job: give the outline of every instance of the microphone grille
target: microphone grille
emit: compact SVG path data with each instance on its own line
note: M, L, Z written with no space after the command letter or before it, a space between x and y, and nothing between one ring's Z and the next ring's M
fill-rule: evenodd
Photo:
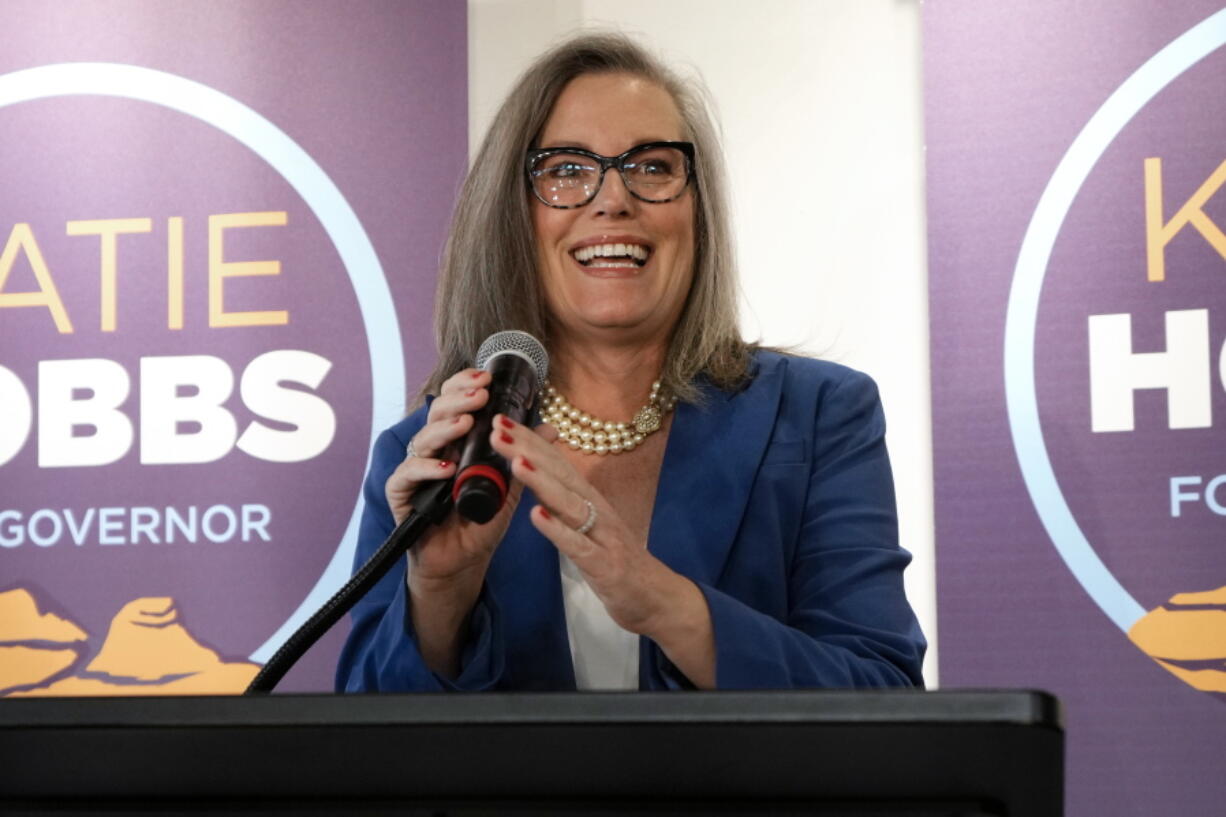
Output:
M529 333L517 330L507 330L498 332L488 337L478 349L475 362L477 368L485 368L487 362L493 357L499 354L510 353L519 355L529 361L535 372L538 384L543 383L548 374L549 364L548 356L542 344Z

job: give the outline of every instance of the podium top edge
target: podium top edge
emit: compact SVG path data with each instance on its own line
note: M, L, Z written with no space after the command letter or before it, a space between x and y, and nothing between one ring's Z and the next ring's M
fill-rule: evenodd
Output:
M0 729L221 726L424 726L478 724L600 724L665 723L712 724L745 722L881 724L1018 725L1063 729L1061 705L1053 694L1036 690L788 690L784 691L483 693L469 694L288 694L264 696L169 696L74 698L61 697L0 699Z

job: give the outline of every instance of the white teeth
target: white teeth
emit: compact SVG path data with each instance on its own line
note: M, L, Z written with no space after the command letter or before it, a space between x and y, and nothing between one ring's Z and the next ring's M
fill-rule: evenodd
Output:
M646 262L649 252L646 246L635 244L619 243L615 244L609 244L591 245L577 249L573 253L574 257L582 263L587 264L597 257L606 258L630 258L639 263Z

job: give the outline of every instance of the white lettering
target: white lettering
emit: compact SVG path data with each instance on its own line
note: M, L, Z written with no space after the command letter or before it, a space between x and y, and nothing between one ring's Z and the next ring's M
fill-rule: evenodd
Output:
M324 451L335 437L336 417L329 404L315 394L282 387L282 383L299 383L316 390L332 366L330 361L316 354L299 350L279 350L265 353L254 359L245 370L241 379L240 392L244 404L253 412L265 418L297 427L289 431L278 430L254 420L238 440L236 447L255 457L274 462L299 462L311 459Z
M79 525L77 524L74 512L70 509L65 509L65 518L73 541L75 545L80 546L84 543L84 537L92 522L95 512L95 508L87 508Z
M4 366L0 366L0 405L4 419L0 424L0 467L8 462L21 450L29 434L33 418L32 406L28 392L16 374Z
M1180 518L1182 505L1187 502L1196 502L1199 498L1199 493L1194 491L1190 492L1182 490L1184 486L1199 486L1203 479L1198 476L1180 476L1170 478L1170 512L1172 517Z
M165 541L172 544L175 540L175 534L176 528L188 542L195 543L197 539L197 506L188 506L187 513L187 519L183 518L174 507L167 508L165 530Z
M238 524L237 519L232 509L223 505L214 505L205 511L202 522L202 528L205 535L209 540L217 543L225 541L233 537ZM211 521L219 516L225 517L226 526L220 534L212 529Z
M1168 424L1171 429L1209 427L1211 423L1211 381L1208 309L1167 311L1165 315L1166 352L1132 353L1131 316L1127 314L1089 315L1089 346L1091 390L1091 425L1094 432L1132 431L1135 427L1133 392L1138 389L1167 389L1168 409Z
M37 405L21 380L11 369L0 367L0 467L20 453L37 421L37 455L40 468L104 466L123 458L131 450L136 432L132 418L139 409L140 460L142 464L181 464L215 462L237 447L254 458L281 463L303 462L318 456L332 444L337 430L337 417L329 403L314 392L332 370L331 360L304 350L274 350L257 356L243 371L239 389L243 403L256 417L240 433L236 416L225 404L232 399L236 377L226 360L207 355L145 357L140 360L138 408L129 404L134 382L122 365L107 359L48 360L38 363Z
M100 508L98 512L99 524L99 545L121 545L126 544L126 538L122 535L123 519L123 508L115 507Z
M233 446L238 431L234 416L222 406L233 390L233 375L228 364L220 358L204 355L147 357L141 359L141 444L140 457L142 464L202 463L215 461L225 456ZM194 424L195 430L181 430L180 425ZM191 394L182 394L185 389L194 390Z
M250 503L237 506L218 504L211 506L201 514L197 505L181 509L169 506L162 508L148 506L89 508L83 510L39 508L27 516L15 509L0 510L0 548L15 548L28 542L45 549L70 540L78 547L88 544L115 545L173 542L178 538L195 543L200 532L212 543L260 541L270 542L271 509L265 504Z
M131 544L138 544L144 535L152 544L160 544L156 529L159 519L156 509L148 507L132 507L130 511L129 519L130 539Z
M242 517L242 541L251 541L251 532L257 533L263 541L268 542L272 539L266 529L271 518L271 511L267 506L259 504L245 504L241 507Z
M0 511L0 547L11 548L18 547L24 543L24 529L21 525L21 513L13 510Z
M48 509L42 509L32 514L27 525L27 531L31 542L41 547L47 547L55 544L61 536L63 531L63 524L58 514ZM47 535L40 535L38 528L39 524L43 519L51 522L51 532Z
M130 448L133 438L131 421L119 409L128 396L130 384L128 374L119 363L103 359L43 361L39 362L38 409L38 428L39 464L42 468L105 465L119 460ZM93 428L93 434L75 437L74 429ZM89 397L74 398L74 392L90 391Z
M1217 500L1216 495L1219 488L1226 483L1226 474L1222 474L1217 476L1208 483L1205 490L1205 501L1211 511L1218 515L1226 515L1226 506Z

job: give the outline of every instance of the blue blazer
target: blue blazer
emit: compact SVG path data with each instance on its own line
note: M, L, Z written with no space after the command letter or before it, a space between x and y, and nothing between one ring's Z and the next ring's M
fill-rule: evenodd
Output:
M701 382L701 404L678 404L666 447L649 533L649 549L672 569L696 582L707 600L713 624L718 688L767 688L920 686L925 642L904 592L902 574L911 557L898 546L893 482L884 440L885 425L876 386L867 375L830 363L758 351L749 383L732 394ZM408 612L404 558L352 611L352 631L338 660L338 691L475 690L573 690L576 686L566 627L556 548L533 528L527 516L536 499L525 491L506 535L494 555L471 618L457 679L441 678L423 665ZM383 486L427 414L424 407L378 437L368 478L355 567L365 561L394 529ZM678 689L692 686L650 639L640 638L639 688Z

